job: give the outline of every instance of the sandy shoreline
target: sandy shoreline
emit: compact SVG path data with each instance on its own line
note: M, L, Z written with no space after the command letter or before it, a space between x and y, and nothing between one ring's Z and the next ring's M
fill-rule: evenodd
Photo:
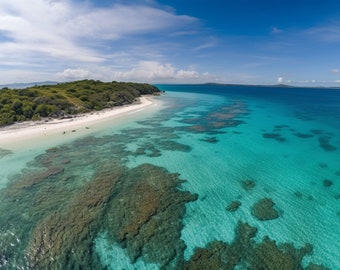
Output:
M154 104L153 97L151 96L142 96L137 103L89 113L85 114L69 119L56 119L48 121L41 121L35 122L31 121L12 125L4 128L0 128L0 148L5 149L21 148L25 143L33 140L37 140L58 135L76 134L80 130L86 130L90 131L93 125L97 125L108 120L117 119L127 115L136 113Z

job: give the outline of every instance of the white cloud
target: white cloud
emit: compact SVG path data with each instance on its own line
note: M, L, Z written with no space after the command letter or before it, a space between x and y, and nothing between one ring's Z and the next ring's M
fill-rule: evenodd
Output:
M95 7L88 1L62 0L32 0L28 1L16 0L0 0L0 68L14 71L29 69L31 73L40 73L46 75L46 71L55 76L58 71L65 70L58 75L63 77L81 75L77 73L71 74L74 70L67 70L72 66L84 67L90 66L94 69L111 65L120 65L122 70L127 70L131 64L142 60L153 60L163 58L162 49L159 43L157 47L141 37L145 35L157 35L157 39L161 35L178 31L183 31L189 33L198 26L198 19L184 15L177 15L173 10L165 9L158 5L142 4L115 4L105 7ZM9 77L5 77L0 72L0 82L7 81ZM132 48L138 45L138 54ZM147 53L141 53L144 46ZM152 44L154 49L150 50ZM46 78L42 76L42 81Z
M278 34L283 32L283 30L282 30L277 27L272 27L272 29L271 33L274 34Z
M284 80L283 77L278 77L277 79L277 83L280 83L278 84L283 83Z
M61 78L63 80L68 80L83 79L88 78L92 75L91 74L88 70L77 68L79 69L73 69L67 68L69 69L66 69L62 72L58 73L57 76Z
M330 43L336 42L340 42L340 23L339 21L335 21L330 24L326 25L318 26L308 29L306 32L307 35L322 41Z
M185 70L176 68L170 64L164 64L154 61L140 61L137 65L130 70L123 72L113 72L113 80L132 81L144 81L152 83L163 82L180 82L193 83L206 82L211 80L215 81L216 77L207 73L200 73L194 70Z
M334 74L338 74L339 73L339 69L331 69L330 72Z

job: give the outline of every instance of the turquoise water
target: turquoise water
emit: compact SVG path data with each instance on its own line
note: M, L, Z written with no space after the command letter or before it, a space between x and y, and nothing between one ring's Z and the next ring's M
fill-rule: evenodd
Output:
M163 103L160 108L118 124L101 128L92 134L49 149L38 149L29 153L11 153L2 151L0 181L0 265L5 269L139 269L340 269L340 90L323 89L215 86L208 85L158 85L167 92L158 99Z

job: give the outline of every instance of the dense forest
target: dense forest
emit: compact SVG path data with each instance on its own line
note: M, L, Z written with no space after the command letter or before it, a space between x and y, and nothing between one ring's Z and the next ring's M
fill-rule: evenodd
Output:
M4 126L23 121L32 120L39 120L44 117L57 118L67 118L77 114L133 103L137 97L147 94L156 94L160 92L157 87L148 84L117 82L104 82L92 80L83 80L74 82L60 83L53 85L46 85L29 87L24 89L10 89L6 87L0 90L0 126Z

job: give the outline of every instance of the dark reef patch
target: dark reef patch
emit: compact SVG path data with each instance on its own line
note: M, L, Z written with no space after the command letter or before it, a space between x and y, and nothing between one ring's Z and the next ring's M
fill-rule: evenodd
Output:
M199 133L204 133L212 135L221 133L221 131L218 132L218 130L226 128L235 127L245 123L245 121L239 119L250 113L245 103L237 101L228 105L223 105L211 112L209 110L205 111L200 111L196 112L195 117L183 117L179 122L187 124L190 124L190 126L181 127L182 130L186 132Z
M160 127L162 126L161 121L160 119L150 119L146 120L138 121L135 122L141 125L154 127L158 128L156 127Z
M319 167L322 168L326 168L329 166L325 163L319 163Z
M100 269L99 259L93 249L92 244L100 226L100 221L105 210L105 205L109 200L114 189L121 176L120 169L115 169L116 173L99 175L95 180L87 184L76 196L65 210L53 212L38 223L31 235L27 250L28 256L28 265L34 269L57 269L61 266L65 269L81 269L85 264L88 268L95 269Z
M137 156L140 155L144 155L150 157L156 157L161 156L161 151L155 147L156 146L152 143L146 143L144 144L136 150L134 154Z
M176 188L181 182L176 174L169 174L163 169L148 164L144 164L134 169L129 170L124 176L124 180L120 182L115 191L116 194L108 204L108 208L106 212L107 222L106 226L112 239L117 242L126 249L129 256L134 263L141 256L146 263L157 263L164 267L168 267L171 265L179 267L183 261L183 254L185 247L184 241L180 239L180 234L182 227L182 218L185 212L185 203L197 200L198 196L185 192L180 191Z
M319 137L319 142L320 146L323 150L328 152L332 151L336 151L337 149L337 147L330 144L330 141L331 137L329 136L323 136Z
M274 207L275 203L269 198L262 198L264 199L260 199L257 203L256 202L252 208L252 215L256 217L258 220L263 221L271 220L279 218L279 213Z
M295 197L296 197L300 199L301 199L303 195L300 191L295 191L297 192L294 192Z
M0 159L8 155L12 154L12 151L5 149L0 148Z
M244 190L248 191L253 189L256 185L255 181L251 180L243 180L242 182L241 180L241 185Z
M285 142L286 140L287 139L280 134L278 133L264 133L262 134L263 138L272 139L273 139L279 142Z
M330 270L330 269L322 265L318 265L313 263L311 263L304 269L309 270Z
M200 140L202 141L212 143L217 143L219 140L215 137L206 137L203 139Z
M319 129L314 129L310 130L310 132L316 135L319 135L324 133L324 131Z
M333 183L332 181L328 179L324 179L323 182L323 186L326 187L330 187L334 184Z
M157 157L162 155L161 150L188 152L192 150L190 146L176 142L176 141L160 139L154 139L153 142L147 142L140 145L133 154L136 156L143 155L150 157ZM157 146L158 148L155 147Z
M238 210L238 209L241 205L241 202L239 201L232 201L226 208L226 210L230 212L234 212Z
M287 125L275 125L274 128L277 129L289 128L289 126Z
M165 140L157 140L156 143L162 150L176 151L185 152L189 152L192 150L190 146L181 143L175 142L177 141Z
M311 245L307 244L303 247L299 248L295 248L293 244L289 243L279 244L265 236L262 242L256 243L253 239L257 233L257 228L253 227L246 223L239 222L236 229L235 238L231 244L225 243L220 241L216 241L208 244L205 248L196 248L194 254L189 261L185 262L183 269L188 270L215 269L223 269L227 270L240 269L290 270L303 269L315 269L324 270L329 269L322 266L311 263L305 268L302 265L302 261L305 256L311 254L313 249Z
M308 195L307 198L310 202L311 201L315 199L314 198L312 195Z
M315 137L314 136L313 134L310 134L297 132L292 134L296 136L296 137L303 138L303 139Z

